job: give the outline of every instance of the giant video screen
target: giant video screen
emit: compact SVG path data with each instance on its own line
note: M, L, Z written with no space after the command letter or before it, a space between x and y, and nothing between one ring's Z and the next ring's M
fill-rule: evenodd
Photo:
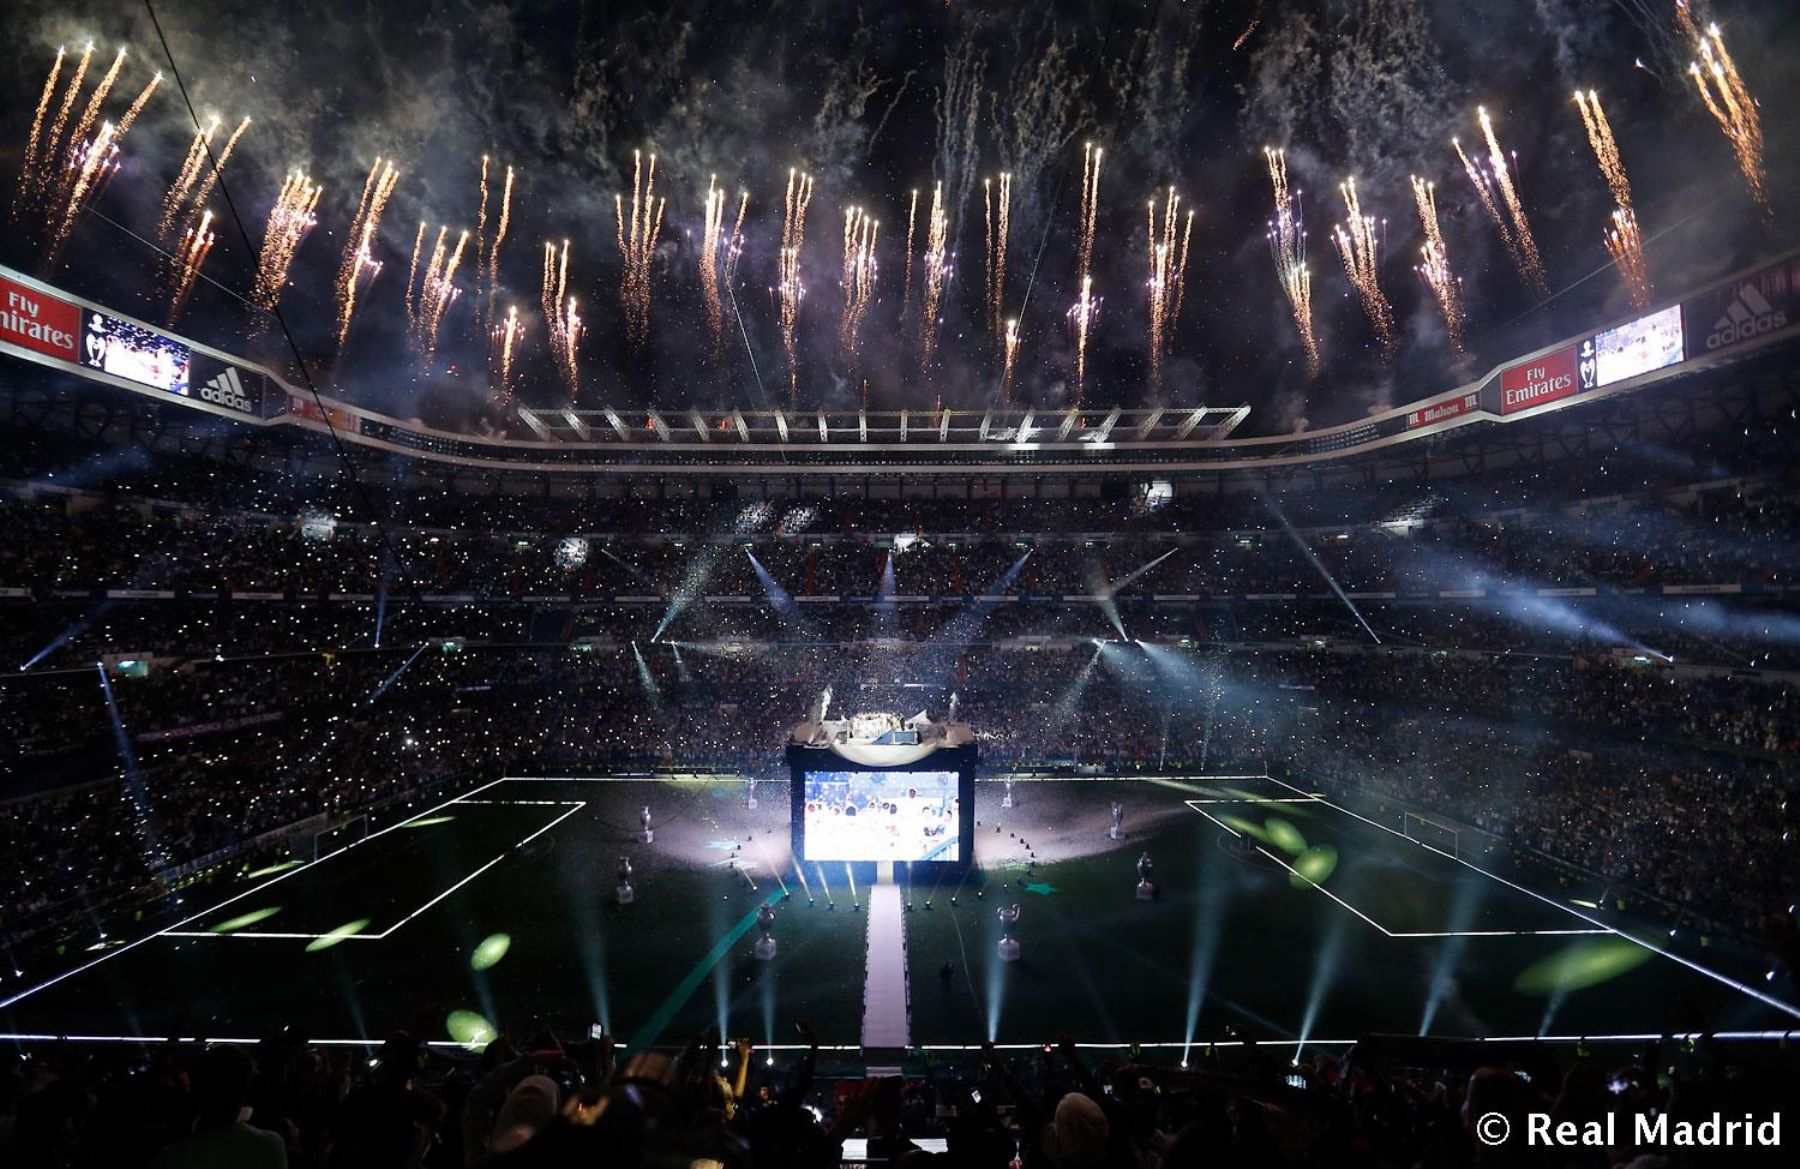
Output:
M962 860L960 835L961 809L958 771L820 771L805 771L802 818L805 861L883 862L956 862Z

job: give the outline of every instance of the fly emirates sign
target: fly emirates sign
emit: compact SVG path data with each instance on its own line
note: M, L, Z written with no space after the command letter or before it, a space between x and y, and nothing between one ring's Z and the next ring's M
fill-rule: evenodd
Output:
M48 356L72 362L77 361L80 324L80 307L0 276L0 340Z

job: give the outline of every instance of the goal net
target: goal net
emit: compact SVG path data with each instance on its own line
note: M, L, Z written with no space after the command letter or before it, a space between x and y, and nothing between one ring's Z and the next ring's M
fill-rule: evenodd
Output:
M1459 839L1459 830L1454 826L1408 812L1403 814L1403 832L1410 839L1451 856L1460 858Z
M317 832L301 834L292 839L292 851L297 858L309 861L316 861L366 838L368 834L367 816L360 814Z

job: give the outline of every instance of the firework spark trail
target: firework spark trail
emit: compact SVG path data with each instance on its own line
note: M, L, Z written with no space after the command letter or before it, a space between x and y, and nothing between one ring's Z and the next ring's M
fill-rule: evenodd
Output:
M1284 152L1265 147L1265 153L1274 192L1276 214L1269 227L1268 238L1280 281L1289 302L1307 360L1309 376L1316 376L1320 367L1320 354L1311 316L1311 294L1310 273L1305 260L1305 231L1298 207L1298 197L1289 189Z
M198 179L211 137L222 123L219 115L213 115L206 127L195 133L181 168L165 196L157 231L159 238L166 239L173 230L177 218L194 183Z
M392 163L377 157L366 179L346 240L335 285L337 312L336 344L341 348L346 339L355 313L359 281L366 275L371 284L383 265L373 257L373 245L382 214L398 180L399 173Z
M630 342L640 346L648 342L650 331L650 267L661 225L666 201L657 199L654 189L657 157L652 153L646 173L641 151L634 151L633 191L628 220L622 195L615 196L617 223L617 241L624 263L619 288Z
M583 327L575 298L567 296L569 257L569 244L566 239L559 250L554 243L546 242L543 261L542 303L549 331L549 342L553 358L569 390L569 401L575 401L578 389L578 345Z
M1628 288L1635 308L1645 309L1649 307L1651 289L1643 254L1643 243L1634 212L1626 208L1615 208L1604 241L1607 250Z
M522 334L523 326L519 319L517 305L510 307L506 320L494 328L497 381L497 402L502 405L510 401L513 395L512 381L514 358L517 344Z
M311 181L309 177L296 172L286 178L268 218L253 287L252 301L263 313L272 313L279 303L296 250L303 238L317 223L316 210L323 188Z
M48 74L36 108L12 210L15 217L19 214L27 192L33 183L41 143L43 122L54 94L66 53L65 46L59 46L53 65Z
M77 144L69 169L68 191L65 205L55 217L49 252L54 255L67 240L82 207L97 182L109 176L117 168L118 152L117 130L111 122L105 122L89 144Z
M119 122L115 134L115 141L128 133L154 93L160 86L165 77L161 72L157 71L131 104Z
M408 289L405 301L407 306L409 339L416 349L423 350L425 327L430 318L437 289L436 280L442 269L447 252L448 226L441 224L423 270L417 263L420 252L415 245L413 264L409 270ZM422 222L420 237L416 237L416 244L421 240L426 226Z
M1091 270L1092 255L1097 217L1099 181L1103 154L1102 149L1090 143L1084 146L1084 171L1081 204L1081 220L1079 242L1079 271L1084 278Z
M50 129L43 142L43 159L54 166L63 153L63 134L82 86L95 49L94 43L90 41L86 45L73 73ZM41 170L34 176L34 187L42 187L47 177Z
M908 215L901 311L902 318L910 308L910 291L912 283L915 230L919 192L916 188L911 191Z
M68 149L75 150L81 149L92 131L104 102L115 84L127 57L127 49L121 46L111 65L95 88L69 136ZM61 173L61 191L66 192L73 183L75 172L73 168L64 168Z
M1092 294L1093 277L1089 275L1082 277L1080 297L1068 311L1067 317L1075 333L1076 343L1076 382L1074 404L1078 409L1081 405L1085 381L1087 346L1090 330L1099 310L1100 303Z
M877 268L875 249L880 225L859 207L846 208L842 283L845 295L845 305L841 326L841 342L854 363L859 359L860 328L873 301Z
M813 191L813 177L791 169L785 195L783 236L779 262L778 296L781 331L790 374L790 404L797 402L798 384L797 371L797 324L799 307L804 295L800 265L804 236L805 216Z
M410 261L406 287L404 293L404 307L410 330L414 329L417 318L416 289L418 283L419 263L423 250L423 242L428 229L427 222L421 220L416 233Z
M728 292L735 278L737 265L743 251L744 239L743 228L747 211L749 195L748 190L740 192L739 209L732 233L726 244L726 255L723 278Z
M196 223L185 229L175 263L175 281L166 323L172 326L183 308L214 242L214 235L211 230L212 211L204 210Z
M1340 185L1340 194L1346 206L1348 222L1334 226L1333 239L1344 265L1347 277L1356 291L1376 333L1384 360L1391 360L1395 353L1395 324L1392 308L1378 282L1379 262L1375 218L1363 216L1354 178Z
M940 317L945 289L952 273L954 256L948 251L948 211L943 198L943 186L941 182L934 185L927 227L926 247L922 259L924 280L921 304L921 370L929 375L935 359L941 321Z
M487 269L486 237L489 197L488 173L491 157L485 154L481 158L479 178L479 197L477 221L475 236L476 243L475 260L478 299L484 305L485 299L480 295L486 290L481 287L485 280ZM478 323L485 323L484 315ZM478 307L477 312L484 311Z
M1188 211L1184 222L1179 215L1179 195L1171 185L1159 223L1156 199L1149 200L1147 206L1147 239L1149 271L1151 385L1160 387L1162 366L1178 318L1184 285L1193 217L1193 211Z
M1453 351L1460 357L1464 354L1464 335L1465 317L1460 295L1460 286L1450 267L1439 220L1433 184L1417 176L1411 176L1410 181L1415 203L1425 237L1421 263L1414 268L1436 298Z
M450 305L460 298L460 290L454 286L454 278L466 248L470 233L467 229L461 231L453 247L448 246L448 228L440 225L426 269L420 277L414 299L415 315L412 323L415 347L427 364L433 359L443 318Z
M513 166L508 166L503 184L499 217L494 236L486 251L486 271L484 281L486 288L486 304L483 319L491 319L494 311L494 303L499 283L498 271L500 252L510 226L510 209L515 172Z
M201 169L205 173L193 195L191 205L196 211L204 206L221 178L223 170L233 153L237 144L251 123L251 119L245 116L227 140L225 146L208 169L203 156Z
M1084 163L1078 232L1078 283L1081 290L1079 298L1069 311L1069 319L1075 324L1077 373L1073 404L1079 408L1084 397L1087 343L1098 305L1092 294L1091 262L1098 205L1098 193L1103 150L1091 143L1084 144Z
M1765 221L1773 218L1768 196L1763 155L1763 137L1757 103L1749 91L1724 43L1718 26L1713 24L1695 38L1699 59L1690 65L1690 72L1707 109L1726 136L1747 186Z
M997 200L990 180L984 180L984 206L986 230L985 270L986 274L986 299L989 328L998 336L1003 331L1004 297L1010 227L1010 210L1012 198L1012 173L1000 173Z
M1505 153L1498 142L1491 118L1484 107L1478 107L1478 117L1489 154L1487 174L1498 197L1499 206L1506 212L1510 230L1503 232L1503 237L1509 240L1514 260L1526 285L1540 297L1548 297L1548 288L1537 245L1513 182ZM1494 201L1491 193L1483 202L1491 205Z
M1001 387L1002 409L1010 409L1013 379L1020 342L1020 337L1017 318L1006 320L1004 338L1004 361Z
M1616 204L1604 237L1608 251L1626 285L1633 304L1639 309L1648 308L1651 294L1629 181L1609 123L1595 91L1576 90L1574 96L1599 167Z
M699 275L714 354L721 354L723 347L723 307L719 292L720 252L726 194L724 189L717 186L716 175L709 175L709 183L705 203L703 238L699 263Z

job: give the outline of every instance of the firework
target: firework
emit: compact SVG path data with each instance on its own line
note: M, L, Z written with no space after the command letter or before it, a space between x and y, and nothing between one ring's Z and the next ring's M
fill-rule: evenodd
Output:
M879 224L859 207L849 207L845 215L842 287L846 298L840 332L842 344L854 361L858 352L860 327L873 300L877 268L875 250Z
M952 273L954 257L948 250L948 216L941 182L934 185L927 227L926 247L922 259L924 278L921 305L921 370L928 374L934 362L941 323L940 314L945 290Z
M166 323L172 326L185 304L214 242L214 236L211 230L212 214L210 209L202 212L197 222L185 229L174 262L174 285Z
M719 291L720 259L726 191L716 185L716 175L710 175L705 204L703 239L699 262L699 275L715 355L723 350L723 322L722 303Z
M996 200L991 180L984 180L986 302L990 329L997 334L1001 333L1003 325L1004 290L1010 229L1010 212L1012 177L1010 171L999 175L998 196Z
M1080 407L1085 383L1087 347L1091 328L1097 318L1101 303L1092 293L1093 277L1089 275L1082 277L1080 296L1068 311L1067 316L1074 333L1076 344L1076 381L1074 405Z
M493 328L496 375L497 399L502 406L511 399L513 391L512 381L514 358L517 346L522 334L523 328L516 305L510 308L506 320Z
M484 281L487 268L486 241L486 229L488 213L489 193L488 175L491 158L485 154L481 158L479 177L479 198L476 231L476 247L475 258L476 274L478 285ZM478 307L477 313L484 311ZM485 315L480 320L485 323Z
M650 264L660 229L666 200L657 200L654 190L657 160L653 153L646 171L641 150L634 153L633 192L628 220L622 195L615 197L618 246L624 261L620 292L628 336L634 344L642 345L648 341L650 326Z
M1460 296L1460 284L1451 271L1439 221L1433 184L1417 176L1411 176L1410 181L1425 240L1422 250L1422 260L1415 270L1430 289L1437 301L1453 351L1460 357L1464 352L1464 312Z
M1004 361L1001 388L1003 409L1010 408L1012 385L1020 341L1020 337L1017 318L1006 320L1004 336Z
M158 237L166 239L173 230L176 219L194 183L198 179L211 137L222 123L219 115L213 115L206 126L197 131L191 142L182 166L164 198L162 214L157 227Z
M783 237L779 260L778 298L781 333L790 371L790 403L797 401L797 324L799 307L804 295L800 264L804 238L805 215L813 190L812 176L790 169L785 196Z
M1079 238L1079 272L1084 277L1090 272L1098 205L1099 182L1103 153L1101 148L1089 143L1084 146L1084 170L1081 200L1081 220Z
M316 210L323 188L302 174L294 173L286 178L270 213L258 262L251 300L263 313L273 313L278 304L297 248L304 237L317 223Z
M1479 107L1478 116L1488 153L1487 166L1483 166L1468 155L1458 139L1453 139L1453 146L1477 192L1480 201L1494 223L1522 282L1539 297L1547 297L1548 289L1536 244L1513 182L1506 156L1498 142L1490 116L1484 107Z
M409 274L409 302L413 309L411 324L415 347L428 364L433 357L443 318L448 308L460 298L460 290L455 287L454 278L462 259L470 233L467 229L462 230L453 248L448 245L448 225L440 227L426 267L419 277L415 291Z
M1604 242L1608 252L1631 294L1633 304L1640 309L1649 307L1650 285L1643 255L1643 245L1634 212L1627 208L1620 207L1614 209Z
M510 209L515 172L513 167L508 165L503 183L499 217L494 236L487 248L485 256L486 265L484 281L486 288L486 302L483 317L491 320L494 310L494 301L499 283L498 271L500 251L506 237L510 223Z
M1320 354L1311 316L1311 291L1310 274L1305 257L1305 233L1297 194L1289 190L1284 151L1264 148L1273 188L1276 213L1269 227L1268 238L1283 289L1287 297L1308 363L1309 376L1316 376L1320 367Z
M1180 310L1193 218L1191 209L1183 219L1178 214L1180 197L1171 185L1159 222L1156 199L1147 203L1147 242L1149 266L1150 352L1152 386L1160 385L1161 370Z
M407 282L404 293L405 312L409 323L409 331L415 327L418 313L415 290L418 284L419 262L422 252L424 239L428 229L427 221L421 220L418 227L411 253Z
M245 116L226 141L224 147L209 168L202 168L205 172L204 178L200 181L192 199L192 205L197 209L206 203L220 179L224 168L231 157L237 144L251 123L251 119Z
M115 126L107 121L91 141L76 142L64 182L67 192L66 202L59 213L53 213L53 226L50 250L53 255L66 241L83 206L98 183L109 177L116 170L118 162L118 134Z
M70 133L68 143L70 150L80 150L88 140L104 102L115 84L124 64L127 54L127 49L121 46L114 60L93 91ZM66 193L75 180L75 167L62 170L62 191Z
M65 47L59 46L36 107L12 212L16 217L21 209L27 193L33 183L40 146L43 122L54 94L66 53Z
M560 249L553 243L545 243L543 263L542 304L549 330L549 341L554 361L568 386L570 401L575 401L578 388L578 346L583 327L575 299L567 296L569 257L569 243L565 239Z
M131 104L126 113L120 120L114 138L122 138L132 127L153 94L160 86L165 77L161 72L157 71Z
M1582 92L1578 90L1574 94L1590 144L1616 205L1604 240L1636 308L1648 308L1650 301L1650 290L1630 185L1610 125L1595 91Z
M919 195L918 189L914 188L911 192L908 214L901 309L902 317L910 309L910 292L912 281L916 217Z
M1694 32L1699 59L1690 65L1690 72L1706 108L1727 138L1750 193L1766 221L1773 215L1767 192L1763 155L1763 137L1757 103L1746 87L1723 41L1717 24L1708 26L1704 33ZM1677 5L1685 13L1685 6Z
M383 265L373 257L373 247L382 214L398 181L399 173L391 162L377 157L367 177L346 240L335 285L337 312L336 342L340 348L344 344L355 313L359 283L372 283Z
M1074 326L1076 341L1076 378L1074 405L1079 407L1084 397L1087 341L1099 304L1092 296L1091 262L1095 227L1097 220L1099 182L1103 151L1090 142L1084 145L1084 163L1077 245L1079 298L1067 313Z
M1333 239L1344 265L1347 277L1357 293L1376 333L1384 360L1391 360L1395 351L1395 325L1391 305L1378 284L1379 261L1375 218L1363 216L1354 180L1350 179L1339 187L1347 212L1349 221L1334 228Z
M49 131L42 144L43 159L52 163L62 155L63 134L84 81L95 47L92 42L87 42L71 76L70 81ZM46 177L40 170L32 178L34 190L44 185Z

